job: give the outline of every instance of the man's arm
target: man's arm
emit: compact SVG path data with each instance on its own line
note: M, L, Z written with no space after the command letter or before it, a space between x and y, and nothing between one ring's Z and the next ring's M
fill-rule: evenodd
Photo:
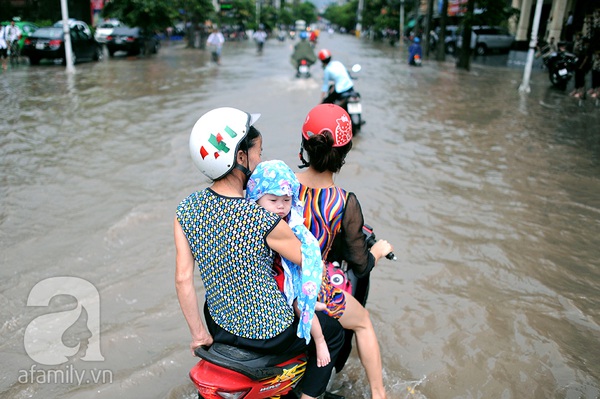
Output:
M190 347L192 351L199 346L209 346L213 344L213 339L203 323L198 306L198 301L194 285L194 273L195 265L194 258L190 249L188 241L177 218L174 219L174 235L176 250L176 262L175 283L178 300L192 337Z
M302 265L301 243L295 235L287 223L280 221L275 228L267 235L266 239L268 246L273 250L285 258L298 265Z

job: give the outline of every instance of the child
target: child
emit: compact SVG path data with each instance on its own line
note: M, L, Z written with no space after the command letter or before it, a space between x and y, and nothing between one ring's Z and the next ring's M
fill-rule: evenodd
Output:
M290 305L293 306L300 319L297 333L299 337L304 338L309 342L310 336L314 339L317 353L317 363L320 368L330 363L330 355L317 318L314 315L315 308L323 310L323 305L317 306L316 302L323 275L323 267L319 245L316 240L304 226L301 215L302 207L298 199L299 184L292 170L282 161L267 161L259 164L248 181L246 192L246 198L256 202L267 210L278 215L287 222L302 243L302 268L277 255L274 262L275 277L279 287Z
M367 368L360 353L361 361L365 367L370 384L373 399L385 399L386 395L381 374L381 362L377 339L368 313L355 298L330 284L324 272L319 243L303 224L303 206L298 197L300 184L292 170L282 161L274 160L261 162L255 169L248 182L246 190L246 198L257 203L272 212L277 214L288 223L302 243L302 268L281 257L281 262L284 272L283 291L289 303L297 297L298 311L302 314L297 336L311 339L307 334L307 328L313 337L317 350L317 361L322 367L330 362L329 353L318 322L312 323L314 315L307 312L324 311L330 316L336 318L345 329L360 330L362 334L356 334L362 348L377 356L376 363Z

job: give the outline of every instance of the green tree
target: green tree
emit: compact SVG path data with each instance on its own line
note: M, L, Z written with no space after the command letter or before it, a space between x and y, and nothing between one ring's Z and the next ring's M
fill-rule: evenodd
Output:
M139 27L149 31L161 31L167 27L172 25L173 20L177 15L177 10L174 6L173 2L168 0L120 0L116 1L112 1L106 4L103 10L103 15L117 18L126 25Z
M325 10L324 17L329 20L333 24L344 28L348 31L353 31L356 25L356 13L358 5L358 0L352 0L347 3L343 5L332 4Z
M317 21L318 14L316 6L310 2L303 2L293 6L292 10L294 17L295 15L295 20L301 19L306 21L308 27L312 23Z
M232 0L232 8L227 13L223 14L219 17L221 25L227 25L238 26L244 28L255 20L255 4L253 0Z

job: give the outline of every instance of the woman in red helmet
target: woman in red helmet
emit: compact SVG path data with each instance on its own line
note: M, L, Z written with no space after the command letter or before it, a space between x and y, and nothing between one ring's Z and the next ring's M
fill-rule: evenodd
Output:
M372 398L386 398L382 374L382 366L379 345L368 312L363 306L366 301L370 273L378 260L394 250L386 240L379 240L369 250L363 230L364 220L361 208L355 194L336 186L334 182L334 173L338 173L344 164L346 156L352 147L352 127L349 115L343 108L333 104L322 104L313 108L308 114L303 125L300 158L306 170L297 174L300 185L299 199L304 203L304 212L305 224L319 242L323 259L330 262L339 262L346 261L350 270L358 277L355 296L359 303L352 310L356 319L360 324L350 327L344 324L345 328L354 330L357 336L357 344L359 357L366 371L371 390ZM351 348L351 332L347 332L345 343L346 347L338 357L336 368L339 373L347 359ZM304 156L305 151L308 161Z
M321 61L324 69L323 80L323 84L321 94L321 103L334 103L345 92L353 90L353 82L345 66L340 61L332 60L330 51L326 49L321 49L318 54L318 57ZM329 89L330 82L333 82L333 91Z

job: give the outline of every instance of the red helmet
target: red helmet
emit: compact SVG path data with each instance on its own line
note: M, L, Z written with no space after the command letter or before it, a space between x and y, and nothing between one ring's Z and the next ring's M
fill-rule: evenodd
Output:
M318 58L322 61L324 61L331 58L331 53L330 51L326 49L321 49L318 54Z
M351 120L347 112L340 106L333 104L320 104L313 108L308 114L303 125L302 130L303 138L308 139L315 135L322 134L328 130L332 135L334 140L333 147L340 147L345 145L351 141L352 137L352 125Z

